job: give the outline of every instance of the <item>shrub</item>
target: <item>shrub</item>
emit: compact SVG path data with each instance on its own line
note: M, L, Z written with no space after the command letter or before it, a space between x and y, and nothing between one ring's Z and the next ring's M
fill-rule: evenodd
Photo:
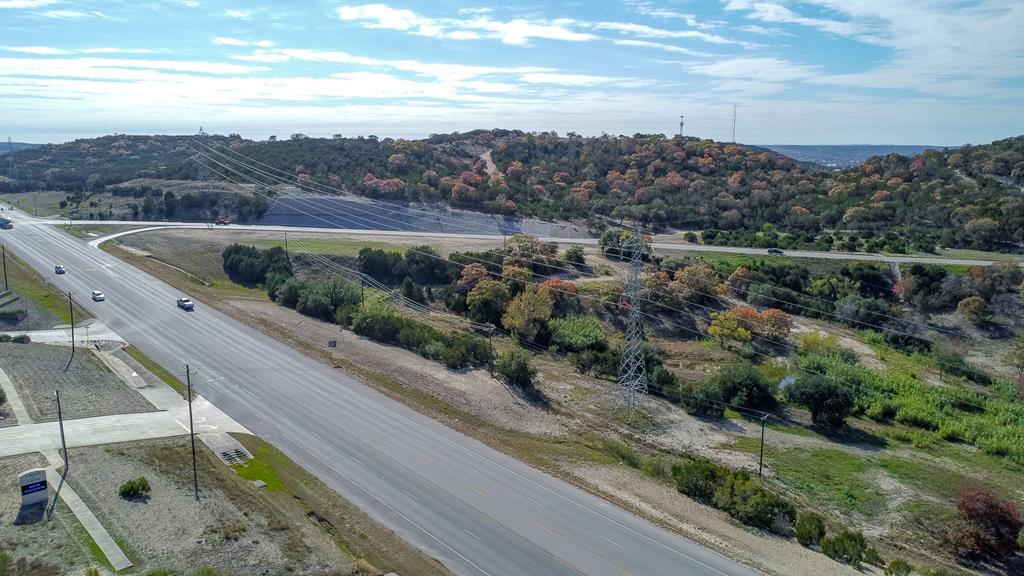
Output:
M19 344L26 344L31 343L31 339L29 335L25 334L21 334L11 338L11 342Z
M400 282L409 272L402 254L394 251L387 251L365 247L360 250L358 257L360 271L383 283L394 284Z
M1000 499L987 489L981 486L969 486L960 492L956 502L956 507L960 522L950 536L951 542L961 556L969 558L983 558L999 560L1012 556L1017 549L1023 523L1019 512L1011 502Z
M275 293L275 298L278 303L284 306L294 309L297 305L299 297L302 292L305 285L304 281L296 277L292 277L280 284Z
M836 561L859 568L867 548L866 540L860 531L845 530L833 536L822 539L821 548L823 553Z
M0 334L0 343L6 343L11 341L12 339L10 335L6 334Z
M27 312L22 309L4 309L0 311L0 322L10 324L15 324L21 321L27 316Z
M123 498L129 499L145 497L149 495L151 489L147 479L144 476L126 481L118 488L118 494Z
M818 546L825 535L826 529L824 519L819 515L812 513L801 513L798 518L795 528L795 535L798 542L805 547Z
M592 316L577 315L563 318L557 318L550 321L549 326L551 334L551 343L561 350L567 352L579 352L585 350L606 350L608 345L608 339L599 320Z
M671 473L676 482L678 491L694 499L708 504L713 500L715 492L722 483L728 471L721 466L704 459L695 459L671 466Z
M875 547L869 547L865 550L863 561L868 564L880 567L885 567L885 562L878 551Z
M251 285L262 284L266 281L268 274L292 276L292 268L288 255L281 246L263 250L255 247L238 244L232 244L222 251L223 268L230 278L237 282Z
M603 439L601 445L603 451L615 459L633 468L638 468L640 465L640 458L634 449L626 443L616 439Z
M887 564L884 571L884 576L911 576L916 569L914 566L901 559L895 559Z
M715 492L713 500L715 506L729 514L741 522L783 535L787 533L795 518L796 512L793 506L785 500L769 492L746 472L740 471L728 474L721 485Z
M701 384L692 389L687 393L682 393L682 402L687 411L692 414L700 416L720 418L724 416L724 407L722 404L723 400L721 390L718 385L713 382L709 381Z
M90 567L85 570L84 576L101 576L99 570L94 567Z
M581 266L585 265L585 258L584 249L578 245L573 245L568 248L565 253L564 260L576 266Z
M534 385L534 378L537 372L531 365L529 352L519 348L516 348L498 355L495 364L495 370L498 375L506 384L520 387L526 389L532 389Z
M486 340L477 334L465 333L460 333L448 336L445 349L441 359L446 367L454 369L469 367L485 367L490 365L492 360L491 350Z
M788 401L804 406L810 410L814 423L831 428L838 428L844 425L846 416L850 413L854 405L854 397L848 387L828 377L813 374L802 376L786 388L785 393Z
M569 356L576 370L582 373L587 374L599 375L604 374L617 374L621 357L620 351L611 349L602 351L590 350L586 350L576 353L571 353Z
M772 385L757 368L747 361L740 364L728 366L720 370L709 381L720 389L722 398L727 402L753 409L770 409L774 407L776 402Z

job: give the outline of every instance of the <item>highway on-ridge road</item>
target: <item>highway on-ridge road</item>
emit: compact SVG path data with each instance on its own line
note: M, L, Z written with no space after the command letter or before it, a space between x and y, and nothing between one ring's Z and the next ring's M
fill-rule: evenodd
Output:
M197 390L224 412L289 455L339 493L460 575L747 576L757 572L644 520L574 486L543 473L424 416L354 380L197 301L194 313L176 308L177 290L94 246L16 213L14 229L0 231L0 240L62 291L70 291L92 314L167 369L183 378L185 362L189 362ZM106 292L105 302L92 302L88 294L94 289ZM55 264L67 266L67 275L53 275Z
M138 226L138 229L121 232L98 238L93 243L126 235L166 228L203 229L214 229L230 231L258 231L339 234L377 236L398 236L432 238L456 238L501 240L506 237L496 234L477 234L430 232L414 230L366 229L353 229L322 227L299 227L271 225L230 224L222 227L207 223L144 221L51 220L31 219L25 222L31 225L51 226L60 224L81 225L115 225ZM682 242L663 242L653 241L651 247L658 250L723 253L772 257L864 261L872 261L888 263L915 263L940 265L983 266L992 265L997 260L979 259L965 259L936 256L905 256L873 253L802 250L787 250L782 254L773 256L764 248L711 245ZM567 244L598 245L598 239L589 238L542 237L541 240ZM1024 260L1009 258L1003 261L1016 261L1024 266ZM410 228L415 228L415 224L409 224Z

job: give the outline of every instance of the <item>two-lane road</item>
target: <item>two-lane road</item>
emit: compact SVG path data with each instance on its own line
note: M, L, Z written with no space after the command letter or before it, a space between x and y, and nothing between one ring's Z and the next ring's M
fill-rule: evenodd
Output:
M641 519L590 494L543 473L413 411L399 403L198 302L194 313L175 308L178 290L52 226L31 224L26 217L17 215L14 230L0 230L0 240L63 291L71 290L90 312L174 374L183 374L186 361L199 374L192 379L204 396L237 421L274 444L338 492L457 573L465 575L555 576L559 575L634 576L680 575L749 576L756 572ZM93 288L106 292L106 302L92 302L87 296ZM67 275L52 275L54 264L66 265Z

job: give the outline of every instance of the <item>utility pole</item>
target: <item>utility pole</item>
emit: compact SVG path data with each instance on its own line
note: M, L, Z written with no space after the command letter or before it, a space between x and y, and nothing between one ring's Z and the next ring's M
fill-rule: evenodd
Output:
M69 290L68 295L70 316L71 338L72 349L68 364L65 368L65 372L67 372L71 365L74 359L76 346L75 341L75 331L74 310L74 306L72 298L72 294Z
M637 222L632 237L623 245L624 251L631 254L630 268L625 297L629 307L624 344L622 348L622 359L620 363L618 385L616 393L616 404L620 407L624 407L628 412L627 418L631 418L633 413L640 403L642 396L646 394L648 385L645 366L643 325L640 306L643 287L640 276L642 271L644 247L642 235L643 231L641 224Z
M284 248L286 252L286 255L289 255L288 244L287 233L285 230L284 235Z
M186 364L186 375L188 399L189 419L189 426L191 443L194 489L194 496L196 501L199 502L197 466L195 444L195 437L193 423L192 399L193 397L190 378L190 369L188 364Z
M5 292L9 290L7 270L6 261L6 246L0 246L2 249L3 274L4 280L4 290Z
M736 125L737 105L735 104L733 105L732 124L732 143L736 143Z
M683 139L684 133L684 116L680 114L679 131L679 137Z
M59 428L64 462L64 471L63 476L67 476L69 469L69 463L63 423L62 412L59 394L59 389L54 390L58 413Z
M765 434L765 426L766 422L769 417L769 414L765 413L760 420L761 420L761 441L760 446L759 467L758 476L761 477L763 469L764 442Z

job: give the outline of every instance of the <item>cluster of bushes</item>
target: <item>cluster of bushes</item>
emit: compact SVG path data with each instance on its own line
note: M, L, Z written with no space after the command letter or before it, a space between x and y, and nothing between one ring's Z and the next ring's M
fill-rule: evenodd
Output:
M5 343L9 342L21 344L26 344L31 342L31 338L27 334L23 334L15 336L11 336L7 334L0 334L0 343Z
M347 325L349 319L358 308L362 300L362 290L359 284L337 277L300 279L296 277L290 277L279 284L273 291L272 296L279 304L292 308L301 313L322 320Z
M724 413L724 402L755 410L770 410L776 406L775 390L776 386L753 364L745 361L740 363L722 368L706 382L691 389L682 395L682 402L690 413L711 417L722 417Z
M131 479L123 483L118 490L118 494L123 498L129 499L144 498L150 494L151 488L148 480L144 477L140 477L135 479Z
M741 522L785 536L789 535L796 517L796 510L788 501L770 492L758 481L744 471L734 471L700 458L672 465L671 472L678 490L694 499L724 511Z
M401 346L429 359L443 363L447 367L455 369L469 367L489 367L492 360L491 350L486 340L479 335L468 333L460 333L446 334L430 326L412 319L395 314L384 307L374 306L358 312L352 317L352 331L377 341Z
M862 563L867 563L879 566L884 564L876 549L868 546L864 535L859 531L843 530L831 536L827 536L826 524L824 518L814 513L808 512L799 514L795 527L795 536L798 542L803 546L811 548L816 547L820 548L821 552L840 563L847 564L859 569Z
M293 273L289 257L283 248L277 247L266 249L259 249L254 246L249 246L238 244L232 244L222 251L223 269L233 281L248 285L260 285L265 283L271 275L284 278L291 277Z
M1001 561L1013 556L1024 541L1024 522L1019 511L1013 503L999 498L986 488L979 486L968 486L958 494L956 505L959 523L946 534L945 538L961 557L974 560L990 560Z

